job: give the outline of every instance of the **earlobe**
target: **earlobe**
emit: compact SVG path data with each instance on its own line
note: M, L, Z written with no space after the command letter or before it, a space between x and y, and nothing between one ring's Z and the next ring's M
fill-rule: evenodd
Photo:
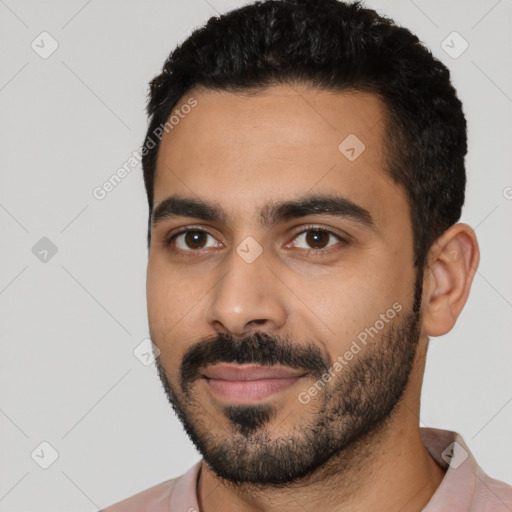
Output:
M468 298L474 276L479 263L479 247L474 231L468 224L458 223L450 227L436 242L432 247L429 254L429 263L425 271L423 305L423 331L430 336L439 336L447 333L452 329Z

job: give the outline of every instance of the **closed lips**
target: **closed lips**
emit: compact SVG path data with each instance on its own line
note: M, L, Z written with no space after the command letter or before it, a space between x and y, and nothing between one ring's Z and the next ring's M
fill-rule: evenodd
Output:
M249 365L238 365L218 364L220 365L211 366L205 369L202 373L204 377L212 379L217 379L235 381L242 381L287 378L297 378L307 374L304 371L291 369L285 367Z

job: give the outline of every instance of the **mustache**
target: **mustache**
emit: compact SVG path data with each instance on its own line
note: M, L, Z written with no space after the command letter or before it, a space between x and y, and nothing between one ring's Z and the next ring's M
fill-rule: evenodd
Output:
M201 370L210 365L218 363L257 364L263 366L273 366L278 364L307 372L318 378L328 371L331 365L329 355L324 355L315 344L311 343L305 345L292 342L288 337L276 338L263 332L256 332L243 338L234 338L228 334L220 333L213 337L205 337L187 349L182 360L180 371L180 381L182 389L186 390L195 380L201 377Z

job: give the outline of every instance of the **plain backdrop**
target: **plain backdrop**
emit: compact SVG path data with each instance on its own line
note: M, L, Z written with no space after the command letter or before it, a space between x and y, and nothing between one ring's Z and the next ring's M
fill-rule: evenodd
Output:
M142 144L147 124L145 112L147 85L174 47L211 16L248 2L213 0L102 0L30 1L0 0L0 108L1 174L0 197L1 252L0 293L0 511L23 512L93 511L182 473L200 458L168 403L153 365L146 366L133 353L148 334L145 289L147 204L139 164L101 201L92 195ZM510 270L512 251L512 65L512 0L373 0L365 3L412 30L451 70L453 82L464 105L469 127L468 180L466 204L461 218L475 229L481 246L481 261L468 303L450 334L431 339L422 396L420 425L459 431L484 470L492 477L512 483L512 274Z

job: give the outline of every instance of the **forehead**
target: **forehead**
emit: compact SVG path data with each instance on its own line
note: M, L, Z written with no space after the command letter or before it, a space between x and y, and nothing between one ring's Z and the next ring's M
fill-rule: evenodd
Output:
M203 198L221 205L232 216L247 213L250 206L256 208L270 200L279 201L312 193L338 193L366 207L377 219L385 216L387 210L407 207L404 192L385 172L387 164L385 134L386 107L376 95L360 92L338 92L288 85L271 86L258 94L233 93L196 89L185 95L176 106L173 113L180 113L179 121L163 136L158 155L154 189L154 205L175 193ZM197 103L192 109L181 108L192 99Z

